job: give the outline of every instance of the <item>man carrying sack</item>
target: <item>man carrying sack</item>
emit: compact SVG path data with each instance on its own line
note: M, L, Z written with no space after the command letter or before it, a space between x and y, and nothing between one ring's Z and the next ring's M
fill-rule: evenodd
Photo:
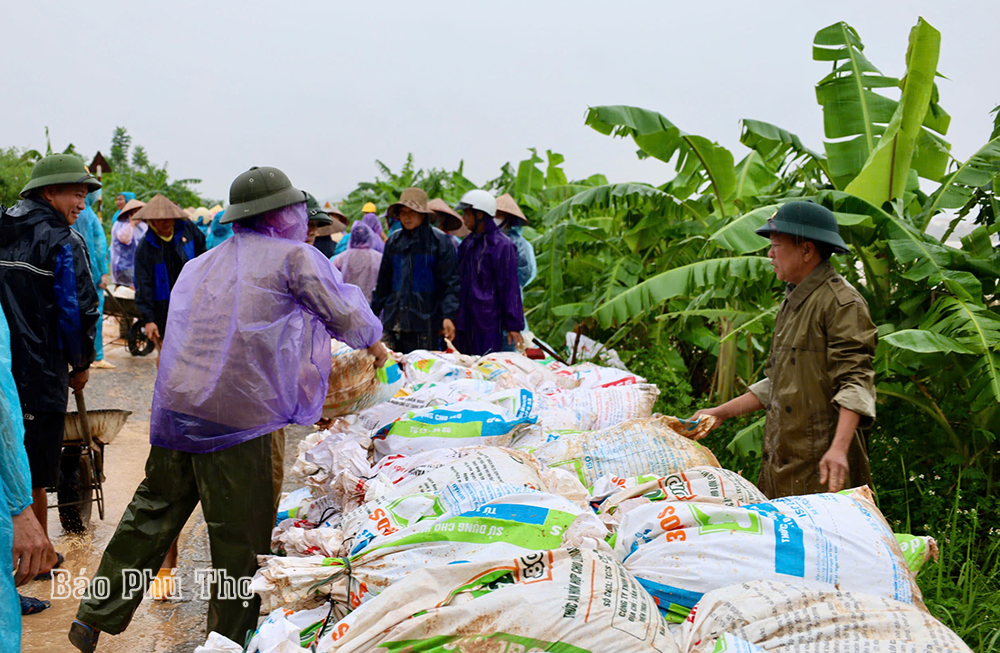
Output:
M838 491L871 483L867 439L862 427L870 426L875 417L874 356L877 334L864 298L829 264L830 254L850 251L840 235L836 217L827 209L813 203L800 201L785 203L757 234L771 239L769 254L777 278L788 284L776 321L764 379L752 385L747 393L718 407L696 412L695 418L707 413L716 417L718 422L763 408L767 412L759 487L769 498Z
M305 243L309 224L304 196L278 168L254 167L234 180L224 221L234 224L234 236L206 254L186 264L174 288L153 399L147 472L105 552L96 576L110 579L108 599L85 598L70 631L70 641L82 651L94 651L100 630L115 634L123 632L142 598L142 589L124 597L123 569L139 570L151 574L160 567L168 548L200 500L208 527L213 571L207 628L239 642L257 626L259 596L218 596L231 582L246 588L257 568L256 555L268 553L276 489L272 469L272 435L288 424L312 425L320 418L331 368L331 335L356 349L368 349L381 368L388 354L379 341L383 331L360 290L345 283L321 251Z

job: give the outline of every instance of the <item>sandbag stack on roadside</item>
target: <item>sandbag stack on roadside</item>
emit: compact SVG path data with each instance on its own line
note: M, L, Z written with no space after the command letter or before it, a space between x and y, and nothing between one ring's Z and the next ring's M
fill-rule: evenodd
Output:
M282 497L270 556L262 556L251 588L261 596L264 619L247 650L253 652L414 650L487 651L647 651L695 653L721 651L969 651L962 641L926 611L915 581L916 572L937 550L932 539L893 534L867 489L769 501L749 480L721 466L709 450L691 438L710 426L652 413L659 391L604 351L605 365L535 361L511 352L478 358L423 350L397 357L388 371L377 378L368 358L340 350L339 376L332 384L327 415L334 425L301 441L294 469L304 486ZM239 651L214 632L200 652Z

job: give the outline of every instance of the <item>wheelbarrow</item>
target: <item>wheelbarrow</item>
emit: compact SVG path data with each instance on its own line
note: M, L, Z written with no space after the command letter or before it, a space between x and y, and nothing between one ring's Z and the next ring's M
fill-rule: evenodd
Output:
M145 336L141 319L141 314L135 304L135 300L125 297L118 297L109 289L104 290L105 297L104 314L118 319L120 326L120 337L114 341L114 344L124 344L132 356L146 356L155 349L155 344Z
M87 411L83 393L75 393L78 412L67 413L64 427L63 448L60 460L60 474L57 492L58 503L50 508L57 508L62 528L68 532L81 533L86 531L91 520L93 505L97 505L100 520L104 520L104 449L120 432L131 412L124 410L105 410Z

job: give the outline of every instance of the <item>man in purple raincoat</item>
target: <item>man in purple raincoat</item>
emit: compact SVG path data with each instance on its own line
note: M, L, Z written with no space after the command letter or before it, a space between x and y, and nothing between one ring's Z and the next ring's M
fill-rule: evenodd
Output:
M212 558L208 628L239 642L256 627L260 599L244 592L257 568L256 555L268 553L277 491L272 466L274 441L283 426L293 423L311 425L320 418L331 368L331 336L357 349L369 349L380 368L386 359L381 326L359 288L343 283L341 275L319 250L305 243L308 227L305 197L279 169L254 167L234 180L224 221L234 222L234 237L184 266L173 290L153 399L146 473L104 554L97 576L109 579L105 598L85 598L70 632L70 641L82 651L93 651L100 631L118 634L127 627L144 591L129 592L123 570L156 573L169 547L200 500L208 528Z
M502 351L504 340L519 347L523 345L521 332L525 327L523 309L517 274L517 252L514 243L500 231L495 224L496 199L486 191L472 190L463 196L456 209L463 212L463 219L471 234L462 241L458 249L461 286L459 309L455 322L457 333L456 347L464 354L481 355Z

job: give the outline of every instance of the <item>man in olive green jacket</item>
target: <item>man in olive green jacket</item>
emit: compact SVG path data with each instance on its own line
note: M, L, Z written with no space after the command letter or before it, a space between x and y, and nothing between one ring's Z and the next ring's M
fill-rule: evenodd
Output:
M869 427L875 418L874 355L878 334L863 296L833 269L828 259L832 253L846 253L848 248L840 236L835 216L825 208L809 202L787 202L757 233L771 240L769 253L776 276L789 284L778 312L764 379L750 386L747 393L715 408L698 411L696 418L706 414L716 416L716 423L763 408L767 412L759 487L769 498L834 491L871 483L866 435L861 427Z

